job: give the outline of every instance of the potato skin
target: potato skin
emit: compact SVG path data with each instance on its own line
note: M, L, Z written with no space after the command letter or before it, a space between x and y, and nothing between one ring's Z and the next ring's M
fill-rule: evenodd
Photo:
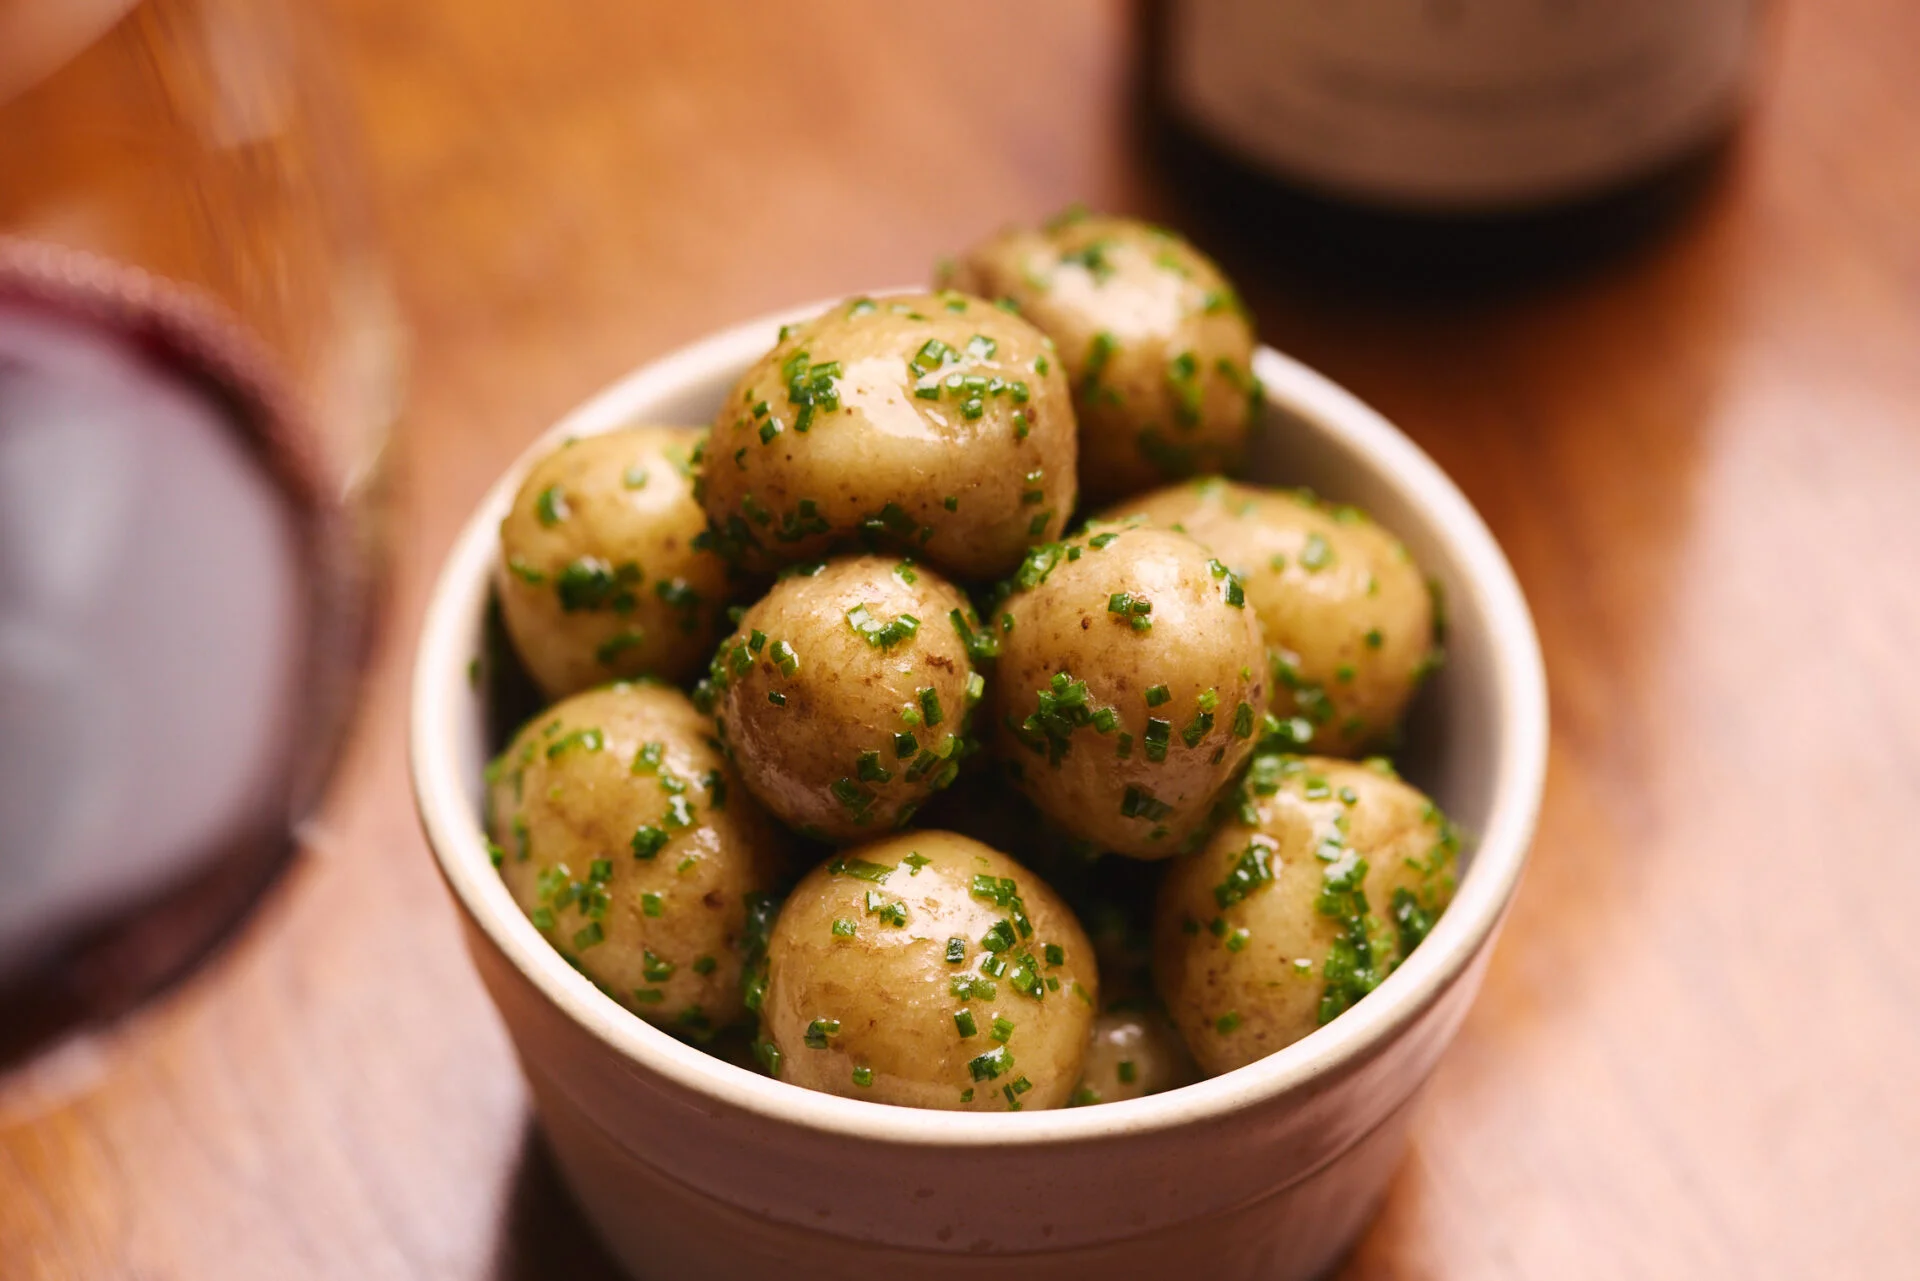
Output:
M1197 473L1231 469L1239 460L1260 397L1252 371L1253 327L1230 284L1210 260L1172 232L1127 219L1091 216L1056 220L1043 229L1008 229L970 249L946 274L945 284L992 299L1010 299L1024 316L1053 338L1068 368L1080 436L1080 482L1088 502L1103 502Z
M692 495L689 463L702 433L693 427L636 426L570 441L534 464L501 524L497 585L504 623L520 659L549 698L559 698L614 679L650 674L679 683L697 674L721 631L728 586L727 567L717 556L692 546L705 527L704 514Z
M1172 1021L1156 1006L1129 1002L1124 1008L1110 1008L1095 1018L1079 1083L1071 1099L1075 1106L1117 1102L1175 1089L1200 1079L1199 1071Z
M742 954L751 897L773 892L786 871L789 841L741 785L712 740L711 724L678 690L649 682L617 684L575 695L534 718L489 769L489 829L503 881L550 942L614 999L651 1023L697 1038L742 1016Z
M864 841L905 822L925 799L954 780L974 703L967 643L951 620L956 610L973 631L978 621L967 598L934 570L887 557L854 555L825 562L814 572L788 575L743 614L736 631L718 648L704 692L714 699L717 726L744 784L778 817L811 836L832 841ZM864 606L869 630L908 616L919 621L911 634L890 644L874 644L848 617Z
M992 848L952 833L915 830L848 851L811 872L791 893L770 938L762 1036L775 1052L774 1076L806 1088L883 1103L943 1110L999 1111L1063 1106L1080 1075L1099 990L1093 951L1072 913L1040 878ZM1029 936L1018 929L1019 913L974 890L979 877L1012 880L1032 930ZM996 928L1010 931L1014 946L995 954L981 943ZM837 1031L807 1040L816 1019L837 1021ZM994 1039L996 1016L1014 1025L1004 1045ZM997 979L982 974L998 957L1008 966ZM1012 1062L970 1065L1000 1051ZM982 983L968 994L955 994L955 983ZM971 1017L972 1036L956 1020L963 1010ZM904 909L904 922L889 923L894 906ZM859 1068L872 1072L866 1085L854 1079ZM965 959L947 960L956 940ZM1057 962L1049 961L1048 944L1059 949Z
M1108 518L1143 516L1159 527L1181 529L1213 552L1239 575L1267 642L1274 681L1275 714L1285 719L1298 747L1325 755L1355 755L1393 730L1418 685L1437 660L1433 599L1420 570L1398 538L1354 508L1323 503L1307 491L1274 491L1211 477L1157 491L1112 507Z
M1252 818L1223 825L1202 850L1172 863L1162 884L1154 924L1155 977L1162 999L1202 1070L1212 1076L1251 1063L1305 1036L1360 998L1399 964L1452 899L1459 842L1454 829L1422 793L1371 764L1264 754L1256 759L1244 787Z
M997 751L1016 784L1058 825L1095 846L1137 858L1168 858L1202 837L1214 801L1250 753L1267 707L1268 683L1258 625L1251 610L1231 603L1238 591L1235 581L1193 539L1153 527L1095 526L1066 544L1036 551L1018 581L1033 581L1009 594L990 624L1001 652L988 689ZM1046 710L1061 696L1085 701L1073 724ZM1112 612L1121 592L1151 602L1146 616Z
M906 552L961 579L992 578L1010 572L1032 542L1059 535L1076 504L1077 445L1070 394L1052 342L1025 321L980 299L949 293L850 300L786 331L774 348L743 375L716 416L704 465L702 492L716 547L730 560L752 569L771 570L847 547L878 546ZM948 386L955 379L981 379L974 387Z

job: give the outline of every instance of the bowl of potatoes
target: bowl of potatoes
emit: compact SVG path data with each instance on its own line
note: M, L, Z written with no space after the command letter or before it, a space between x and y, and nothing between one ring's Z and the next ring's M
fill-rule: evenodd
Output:
M1402 1148L1411 1105L1470 1004L1532 838L1546 764L1546 683L1529 613L1506 561L1468 502L1417 447L1353 396L1255 340L1250 318L1218 268L1172 231L1080 213L994 236L940 269L928 288L851 296L739 325L639 369L545 433L482 500L433 589L415 664L410 759L422 825L461 913L472 958L510 1033L557 1167L612 1253L638 1278L845 1277L870 1266L908 1277L1315 1277L1336 1262L1375 1209Z

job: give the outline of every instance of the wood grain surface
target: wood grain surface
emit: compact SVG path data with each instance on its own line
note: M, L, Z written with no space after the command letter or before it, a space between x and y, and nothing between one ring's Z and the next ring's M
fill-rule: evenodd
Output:
M1553 684L1554 758L1535 859L1477 1007L1428 1093L1386 1208L1342 1273L1347 1278L1905 1278L1920 1275L1920 365L1920 9L1905 0L1802 0L1784 5L1758 111L1709 192L1667 233L1586 270L1493 291L1410 296L1303 271L1248 223L1206 203L1143 146L1131 99L1137 26L1113 0L934 4L847 0L808 4L336 0L343 78L368 128L369 170L416 343L392 616L357 738L313 846L242 933L192 980L126 1023L0 1078L0 1277L180 1281L611 1276L530 1133L525 1092L414 824L403 770L405 669L426 583L469 505L530 435L634 363L716 327L797 300L923 277L934 258L1007 219L1032 219L1073 200L1160 217L1196 233L1243 283L1269 341L1340 379L1404 426L1457 478L1507 548L1537 614Z

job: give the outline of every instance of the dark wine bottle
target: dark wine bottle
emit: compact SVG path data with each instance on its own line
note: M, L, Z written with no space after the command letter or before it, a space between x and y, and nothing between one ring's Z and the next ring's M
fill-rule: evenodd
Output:
M1598 250L1637 236L1688 204L1715 173L1750 99L1765 10L1761 0L1162 0L1148 6L1145 47L1151 101L1167 159L1200 191L1286 232L1300 252L1393 271L1499 270Z

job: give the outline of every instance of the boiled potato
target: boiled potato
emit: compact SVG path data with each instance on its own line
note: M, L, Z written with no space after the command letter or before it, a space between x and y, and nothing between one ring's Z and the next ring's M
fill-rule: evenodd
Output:
M1251 370L1254 331L1231 286L1214 264L1178 235L1129 219L1068 215L1041 229L1009 229L976 246L945 272L945 283L973 294L1011 301L1025 317L1054 339L1068 370L1080 432L1080 483L1088 501L1102 502L1197 473L1231 469L1241 455L1261 393Z
M1213 803L1250 753L1268 705L1266 666L1258 626L1235 577L1192 539L1177 533L1146 527L1096 526L1072 540L1035 549L990 625L1001 652L988 690L998 752L1017 785L1060 827L1098 847L1140 858L1167 858L1203 838Z
M1239 575L1268 644L1275 689L1275 710L1294 745L1323 754L1354 755L1394 729L1412 693L1437 660L1433 600L1422 574L1400 540L1354 508L1325 504L1306 491L1266 490L1213 477L1163 489L1111 508L1109 518L1141 514L1158 526L1182 530L1208 548Z
M931 568L888 557L856 556L832 560L783 577L761 601L748 608L713 660L705 696L713 698L717 725L745 784L774 814L813 837L838 841L868 839L904 822L934 792L953 782L982 682L970 665L967 639L980 631L969 600Z
M684 1035L701 1036L742 1016L743 953L750 947L755 913L767 904L786 866L786 838L738 781L712 740L712 727L681 692L655 683L621 683L577 695L547 710L527 725L489 769L489 826L495 859L514 898L556 949L610 996L647 1020Z
M569 441L538 462L526 476L500 529L499 601L506 629L527 670L551 699L615 679L649 673L677 683L698 673L721 630L727 590L727 567L719 558L692 545L705 528L704 514L692 495L689 466L701 434L693 428L638 426Z
M1154 928L1155 977L1162 997L1201 1069L1216 1075L1264 1057L1309 1034L1366 995L1416 947L1452 898L1459 843L1455 830L1427 797L1394 776L1384 762L1356 763L1327 758L1261 754L1244 781L1244 813L1218 830L1203 849L1172 864L1161 887Z
M1016 566L1030 543L1059 535L1076 503L1076 441L1069 391L1052 343L1025 321L978 299L949 293L851 300L789 330L738 382L716 417L704 466L703 494L715 545L727 558L754 569L771 569L820 556L835 548L864 544L906 552L964 579L1001 576Z
M779 915L769 945L762 1017L764 1058L777 1078L806 1088L885 1103L945 1110L1001 1111L1063 1106L1079 1078L1099 989L1092 948L1071 913L1045 883L1004 854L952 832L914 831L846 851L802 878Z
M1150 1004L1133 1002L1103 1011L1094 1022L1080 1081L1071 1098L1075 1106L1117 1102L1162 1092L1199 1080L1199 1072L1177 1029L1162 1010Z

